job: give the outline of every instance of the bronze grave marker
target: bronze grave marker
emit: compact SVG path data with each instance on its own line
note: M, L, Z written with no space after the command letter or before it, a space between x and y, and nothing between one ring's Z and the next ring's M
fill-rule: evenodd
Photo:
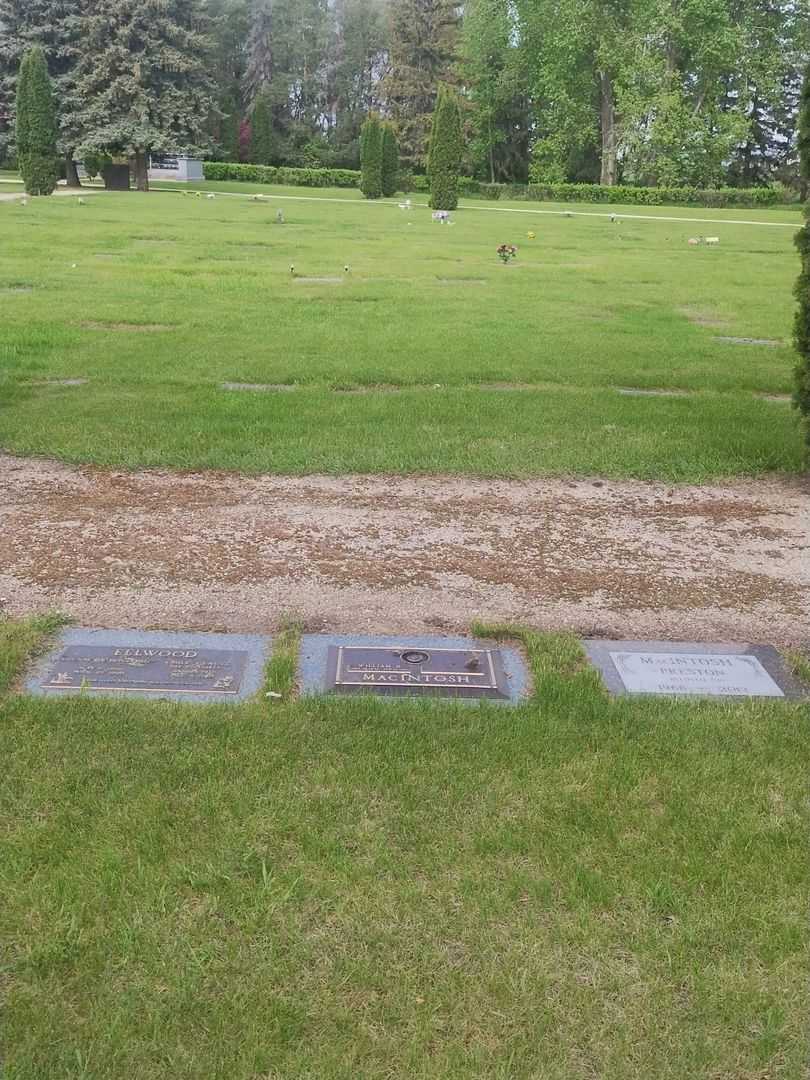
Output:
M41 685L44 690L108 690L138 692L178 692L184 694L202 693L229 696L239 695L249 653L243 650L115 645L78 645L67 645L54 659Z
M327 689L342 694L369 692L386 696L428 696L499 700L510 700L511 694L500 650L480 647L459 648L356 645L335 645L329 647L327 655Z

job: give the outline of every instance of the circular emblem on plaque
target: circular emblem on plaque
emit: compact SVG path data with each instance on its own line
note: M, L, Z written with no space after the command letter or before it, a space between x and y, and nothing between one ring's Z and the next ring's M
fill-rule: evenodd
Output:
M411 664L420 664L429 660L429 654L422 651L413 650L404 652L401 655L401 659L405 662Z

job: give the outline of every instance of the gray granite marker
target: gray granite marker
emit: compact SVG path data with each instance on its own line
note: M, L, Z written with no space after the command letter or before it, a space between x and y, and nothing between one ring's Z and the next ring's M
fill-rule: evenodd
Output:
M52 697L80 694L123 698L162 699L201 703L241 701L257 693L263 684L265 667L270 654L271 638L247 635L70 628L61 632L56 646L36 664L26 683L26 689L33 694Z
M693 696L747 698L754 697L781 698L802 698L806 696L787 670L777 650L770 646L748 644L588 640L583 643L589 659L599 670L609 691L615 694L689 695Z
M359 635L306 635L302 642L299 665L299 683L303 694L372 694L383 697L449 698L468 701L487 700L515 705L527 695L529 683L528 672L524 661L517 649L471 638L446 638L430 636L410 636L386 637Z

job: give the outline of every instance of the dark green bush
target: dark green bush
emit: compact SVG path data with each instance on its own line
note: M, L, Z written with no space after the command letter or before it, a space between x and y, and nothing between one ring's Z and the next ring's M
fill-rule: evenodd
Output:
M357 170L335 169L308 169L207 161L204 165L205 180L261 183L266 184L283 184L291 186L355 188L359 186L360 174Z
M274 136L271 99L268 90L262 90L257 97L251 114L250 157L252 163L264 165L268 165L273 161L275 140Z
M798 233L795 242L800 255L801 265L800 275L796 284L795 293L798 303L794 326L794 343L799 357L795 367L795 378L794 401L803 418L806 444L810 455L810 219Z
M800 274L795 287L795 293L798 303L794 326L794 342L798 357L795 369L794 403L802 416L808 459L810 459L810 203L805 208L805 224L796 237L796 244L800 257ZM810 181L810 67L807 68L802 89L799 148L800 156L800 174L802 179L803 194L807 194L808 181Z
M422 193L427 193L429 190L429 184L428 177L423 174L419 174L405 173L400 176L400 182L401 190L405 192Z
M459 193L467 197L479 197L488 199L616 204L692 206L711 208L765 208L788 202L787 194L777 187L704 189L684 188L653 188L580 184L538 185L492 184L461 176L459 180ZM339 169L305 169L218 162L206 162L203 167L206 180L251 182L294 186L355 188L359 186L361 174L357 170ZM430 191L428 177L419 173L400 176L401 190L422 194Z
M59 161L57 151L57 137L58 129L55 104L44 51L36 46L25 53L21 63L17 87L16 110L16 139L19 167L27 193L34 195L50 195L55 188L59 174Z
M736 188L702 189L683 187L640 187L624 185L609 186L593 184L530 184L526 187L524 198L533 201L579 202L638 205L687 205L715 208L734 207L743 208L769 207L777 204L782 200L779 188ZM509 194L511 198L520 197L516 194Z
M458 204L459 174L463 150L463 141L460 108L457 96L451 88L442 86L439 91L436 107L433 116L428 158L428 172L431 194L430 205L433 210L455 210Z
M807 199L810 189L810 64L805 69L800 98L797 127L797 146L799 157L799 171L802 200Z
M362 125L361 132L361 175L360 188L366 198L373 199L379 198L383 193L383 129L379 119L375 114L371 114Z
M112 159L107 155L95 152L89 152L84 154L82 163L88 178L92 179L102 175L103 171L108 165L112 164Z
M399 177L399 145L393 127L389 124L384 124L382 131L382 192L385 197L391 197L398 191Z

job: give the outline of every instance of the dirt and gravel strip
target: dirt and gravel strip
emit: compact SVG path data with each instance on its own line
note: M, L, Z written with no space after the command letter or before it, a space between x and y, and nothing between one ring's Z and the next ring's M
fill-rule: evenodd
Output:
M84 186L80 188L57 187L52 194L57 196L68 197L82 197L89 195L105 194L105 190L96 188L88 188ZM35 198L26 194L24 190L19 190L12 192L0 190L0 201L5 202L13 201L24 198L29 200Z
M284 615L298 615L310 630L398 632L464 629L472 619L517 620L539 628L568 628L584 634L642 638L770 641L783 646L810 645L810 480L771 479L702 487L581 480L490 481L452 478L330 477L283 478L158 472L124 473L0 455L0 594L3 612L16 616L59 608L85 626L270 631Z

